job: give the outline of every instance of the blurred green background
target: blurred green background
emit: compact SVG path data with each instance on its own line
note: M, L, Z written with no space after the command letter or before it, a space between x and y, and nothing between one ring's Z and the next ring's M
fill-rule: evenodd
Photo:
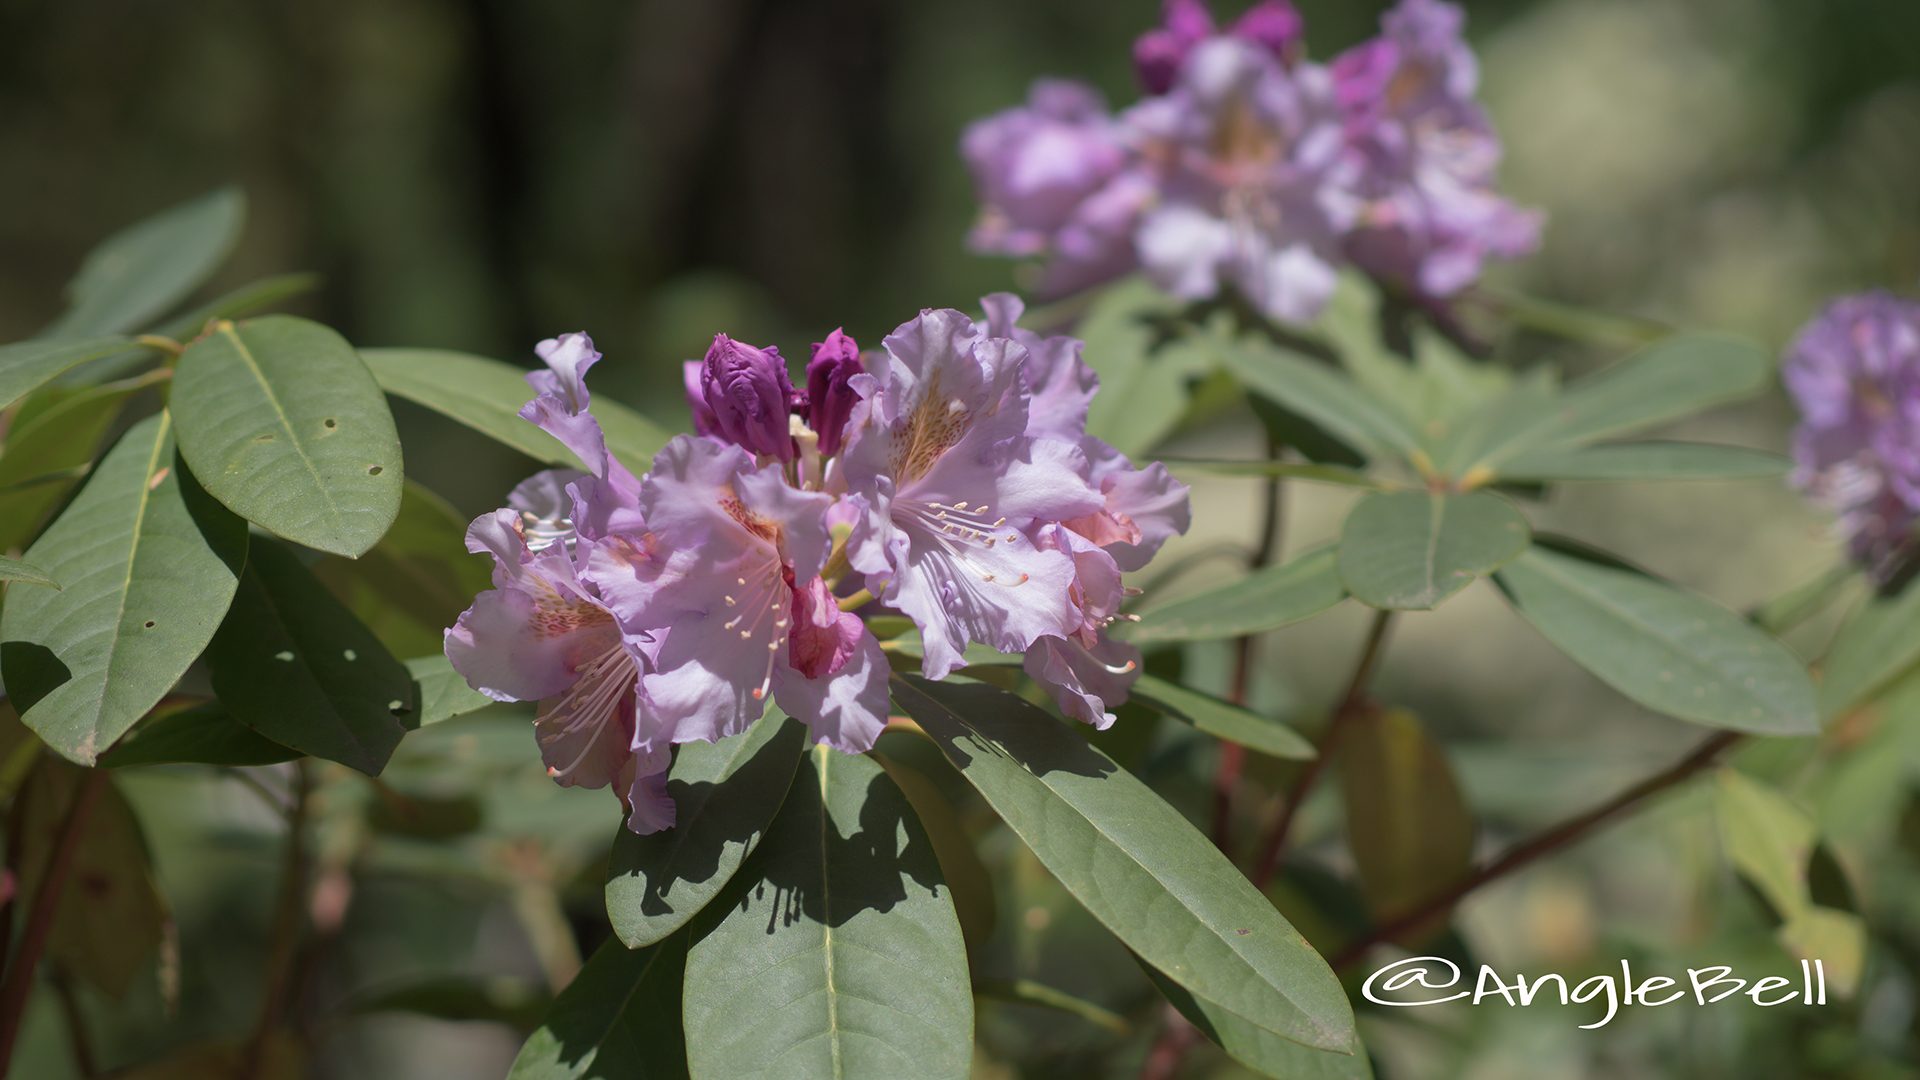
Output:
M252 203L247 234L214 291L283 270L317 270L325 284L296 306L364 345L444 345L525 363L538 338L586 328L607 355L594 386L679 426L678 366L720 330L797 356L837 324L869 344L924 306L960 306L1021 281L1014 266L961 250L974 203L953 145L967 120L1018 101L1035 75L1078 75L1131 102L1130 39L1158 17L1152 0L574 2L9 0L0 7L0 240L0 341L25 338L46 323L83 251L116 227L224 183L243 185ZM1578 305L1739 332L1777 346L1833 292L1920 284L1920 5L1910 0L1500 0L1467 4L1512 195L1549 213L1544 252L1491 275L1493 285ZM511 1023L433 1019L423 1013L522 1013L604 936L596 866L617 819L609 797L555 790L540 776L520 713L409 738L383 791L342 779L322 789L320 898L338 918L302 952L319 1076L497 1077L520 1041ZM1698 733L1633 709L1563 660L1480 587L1439 614L1405 619L1390 645L1380 690L1441 732L1481 819L1483 851L1666 763ZM1363 1020L1388 1077L1908 1076L1917 987L1899 963L1872 963L1860 996L1820 1012L1673 1009L1625 1014L1602 1033L1575 1030L1585 1012L1487 1008ZM1630 956L1666 970L1768 953L1762 915L1719 868L1711 816L1696 790L1475 899L1460 924L1476 953L1508 969L1576 973ZM82 992L103 1067L125 1065L194 1038L245 1031L254 1006L282 830L250 793L201 769L129 777L178 926L177 959L122 1003ZM1777 483L1569 489L1535 510L1535 521L1599 542L1737 607L1819 575L1836 558L1825 520ZM1133 1021L1122 1053L1101 1029L1016 1006L981 1005L984 1076L1125 1075L1152 1036L1151 991L1119 947L1090 925L1006 834L981 823L1000 878L1000 928L983 968L1088 994ZM1261 702L1312 729L1357 643L1364 617L1349 607L1269 640ZM411 475L473 514L495 505L528 463L398 402ZM1211 748L1143 730L1135 766L1202 815ZM1858 868L1885 954L1919 955L1912 873ZM1189 552L1252 535L1250 481L1200 482ZM1780 449L1792 416L1778 397L1691 422L1688 435ZM1371 33L1380 4L1303 0L1312 54L1326 57ZM18 1075L77 1076L51 1002L35 1005ZM1176 439L1185 455L1251 453L1259 442L1251 416L1232 407ZM1289 549L1332 534L1345 498L1302 489L1288 513ZM1503 360L1588 366L1612 357L1528 335L1506 343ZM1313 802L1301 847L1339 869L1337 796ZM1850 811L1864 865L1889 837L1891 806ZM1920 761L1912 736L1867 742L1907 789ZM1204 684L1224 667L1224 656L1194 649L1186 666ZM380 817L392 794L445 815ZM483 976L486 994L450 990L443 976ZM392 989L415 994L412 1011L373 1007ZM1199 1053L1194 1074L1231 1074L1222 1057ZM1793 640L1812 654L1823 641L1818 623Z

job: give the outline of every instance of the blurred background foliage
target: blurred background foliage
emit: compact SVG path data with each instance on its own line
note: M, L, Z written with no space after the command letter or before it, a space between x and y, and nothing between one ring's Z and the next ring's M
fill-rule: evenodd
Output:
M1130 102L1129 41L1157 17L1154 0L723 0L515 4L497 0L2 1L0 10L0 259L0 341L37 332L83 252L116 227L228 182L251 198L248 234L213 291L292 268L319 271L324 285L296 307L364 345L440 345L523 362L536 339L586 328L607 355L594 389L683 424L678 368L720 330L797 355L837 324L869 344L923 306L960 306L1021 281L1014 267L960 250L974 204L953 146L967 120L1018 101L1037 74L1077 75ZM1491 288L1752 336L1775 348L1833 292L1920 283L1920 5L1908 0L1473 0L1467 4L1512 194L1550 214L1543 254L1493 274ZM319 770L313 936L297 956L321 1076L500 1076L529 1017L606 933L599 886L614 800L555 788L541 775L520 713L448 723L408 739L379 786ZM1872 915L1874 940L1859 994L1824 1010L1630 1009L1601 1033L1577 1031L1592 1010L1480 1008L1363 1017L1385 1077L1910 1076L1917 987L1905 973L1920 952L1909 794L1920 771L1919 693L1897 715L1742 760L1788 785L1839 836L1835 851ZM1445 743L1478 820L1482 852L1669 762L1697 733L1632 708L1558 656L1481 586L1440 613L1405 618L1390 643L1378 692L1417 711ZM1476 898L1462 910L1460 947L1509 971L1599 972L1626 958L1669 975L1691 963L1781 963L1765 909L1724 870L1706 783ZM284 830L254 791L201 767L124 774L172 912L158 978L143 974L125 1000L75 989L102 1070L245 1030L255 1008ZM1135 1069L1158 1020L1144 976L1008 834L954 790L995 874L999 920L977 968L1078 993L1114 1012L1130 1034L1118 1056L1103 1023L982 1000L984 1076L1121 1075ZM1537 524L1590 538L1739 608L1819 576L1837 557L1823 518L1777 484L1763 482L1564 489L1534 512ZM1360 639L1364 613L1352 605L1268 639L1255 702L1312 730ZM530 464L398 402L410 476L447 497L465 517L494 506ZM1138 715L1105 738L1112 750L1202 820L1214 745ZM1170 557L1252 537L1252 480L1197 482L1194 532ZM1780 449L1792 417L1778 396L1688 422L1686 436ZM1174 438L1186 456L1252 454L1261 436L1245 406L1228 401ZM23 1077L79 1076L54 1001L41 995L18 1064ZM1371 33L1380 4L1299 0L1321 58ZM1333 534L1349 496L1296 485L1286 518L1289 551ZM1298 830L1297 859L1344 869L1337 790L1327 784ZM1502 362L1590 366L1616 354L1524 333L1498 343ZM1186 676L1219 689L1225 649L1189 649ZM1303 927L1337 919L1343 900L1303 909L1299 873L1286 903ZM1189 1058L1193 1075L1233 1075L1231 1062L1204 1051ZM1831 617L1789 639L1817 654ZM1881 797L1845 798L1870 773ZM1209 584L1198 570L1168 590Z

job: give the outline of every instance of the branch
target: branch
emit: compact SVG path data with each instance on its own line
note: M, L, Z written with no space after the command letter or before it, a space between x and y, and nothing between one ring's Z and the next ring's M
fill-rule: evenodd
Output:
M1680 784L1714 763L1724 751L1745 737L1738 732L1722 732L1708 738L1683 759L1668 768L1637 783L1607 801L1523 841L1404 914L1387 922L1333 956L1332 965L1337 970L1359 961L1372 947L1392 940L1445 913L1482 886L1506 876L1547 855L1567 847L1616 816L1657 794Z
M293 762L292 803L287 815L288 827L285 858L269 945L270 949L260 1010L254 1029L246 1045L239 1076L253 1077L259 1075L269 1041L280 1022L289 994L297 942L302 928L306 873L305 828L309 809L310 777L305 759Z
M35 969L45 949L64 888L71 871L79 842L92 811L105 788L107 777L105 770L90 769L86 772L65 817L36 892L19 943L19 949L0 986L0 1075L7 1071L23 1017L24 1007L33 987Z

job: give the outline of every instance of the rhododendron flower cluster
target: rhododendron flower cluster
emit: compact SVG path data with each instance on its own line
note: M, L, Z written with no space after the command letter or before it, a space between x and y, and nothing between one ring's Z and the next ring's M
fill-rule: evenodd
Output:
M1091 86L1055 79L1037 82L1026 104L973 123L961 142L983 209L970 241L978 251L1043 259L1040 292L1062 294L1139 270L1176 297L1201 301L1232 289L1269 317L1298 322L1313 319L1330 296L1340 267L1351 263L1404 294L1428 300L1449 297L1477 281L1486 258L1523 256L1538 244L1539 214L1513 206L1495 187L1500 144L1477 100L1477 63L1461 36L1463 13L1443 0L1403 0L1384 16L1382 34L1321 65L1305 58L1303 20L1286 0L1263 0L1223 30L1200 0L1167 0L1164 23L1137 40L1133 58L1147 97L1116 116Z
M673 745L740 733L773 703L809 727L814 740L851 753L870 749L887 722L889 660L861 614L897 611L918 626L923 674L939 679L961 667L969 643L1025 655L1025 667L1070 716L1105 727L1138 671L1139 653L1106 635L1129 591L1121 580L1188 524L1187 490L1158 462L1141 467L1085 430L1096 379L1076 340L1019 329L1020 301L989 296L984 326L955 310L926 310L865 353L839 329L815 346L800 390L778 352L717 335L705 358L684 368L696 433L673 438L639 477L609 453L583 380L600 356L583 333L541 343L546 369L528 376L537 396L520 413L562 441L588 469L537 474L469 528L468 548L494 556L494 584L446 633L446 655L473 687L501 701L537 701L536 737L549 772L560 784L615 787L636 833L670 827L675 810L663 787Z
M1853 555L1877 577L1886 578L1913 551L1920 522L1920 303L1877 292L1837 299L1800 332L1787 354L1783 378L1803 417L1794 437L1795 483L1835 510Z

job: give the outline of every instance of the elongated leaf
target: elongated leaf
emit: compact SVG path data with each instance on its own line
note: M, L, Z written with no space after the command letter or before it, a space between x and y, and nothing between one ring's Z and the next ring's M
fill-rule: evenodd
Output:
M377 544L358 559L330 557L313 566L314 573L397 655L423 655L441 650L444 632L490 583L489 559L463 556L466 522L444 499L412 481L407 481L396 520Z
M1142 674L1132 688L1130 698L1216 737L1280 759L1303 760L1316 756L1313 746L1287 726L1211 696L1149 674Z
M1624 695L1656 712L1715 727L1765 734L1811 734L1818 728L1813 688L1798 660L1776 641L1723 607L1638 573L1535 547L1498 573L1497 580L1520 613L1567 655Z
M373 547L398 514L404 476L399 441L384 396L346 340L322 325L287 316L268 316L244 324L221 323L214 333L190 346L179 360L171 396L183 456L204 479L208 492L238 514L280 536L323 551L355 558Z
M1101 379L1101 392L1094 397L1089 411L1088 432L1130 455L1142 455L1176 428L1189 404L1188 382L1214 364L1205 343L1167 342L1162 327L1180 306L1161 291L1138 279L1118 284L1101 292L1073 333L1085 343L1083 358Z
M1642 442L1526 452L1498 468L1500 478L1512 480L1572 480L1639 481L1758 478L1782 475L1792 466L1789 460L1776 454L1738 447L1686 442Z
M605 896L609 919L620 940L633 949L659 941L682 927L722 890L760 841L787 794L806 740L804 727L773 709L745 733L713 743L689 743L680 747L669 776L668 789L678 816L674 828L640 837L622 826L614 841L607 872Z
M21 560L0 555L0 581L21 583L59 589L59 583L45 572L34 565Z
M1709 407L1760 392L1772 373L1772 360L1762 349L1742 340L1708 336L1678 335L1658 340L1618 363L1568 385L1547 408L1508 414L1512 425L1488 440L1475 465L1501 472L1504 464L1531 450L1577 446L1686 416Z
M105 337L70 342L34 341L0 347L0 409L4 409L29 392L61 374L85 362L116 354L135 347L133 339L122 337Z
M1387 485L1361 471L1340 466L1308 462L1213 459L1164 458L1162 462L1179 473L1196 472L1230 476L1276 477L1340 486L1382 489Z
M211 321L240 319L260 313L284 301L311 291L319 285L319 275L308 273L293 273L272 276L238 288L169 321L157 331L159 335L183 341L199 335Z
M18 870L20 895L35 896L73 804L87 784L95 784L73 851L68 887L60 901L47 945L48 957L114 998L124 997L140 974L149 968L162 941L168 914L154 883L144 840L132 809L111 780L43 755L28 776L13 807L10 833L19 847L8 854Z
M982 685L895 676L894 699L913 717L1069 892L1145 962L1241 1021L1304 1046L1339 1052L1353 1039L1352 1012L1337 980L1317 954L1230 862L1170 805L1066 727L1012 694Z
M134 426L111 450L74 501L27 552L26 559L63 584L64 590L10 590L0 621L0 668L25 723L65 757L88 765L163 696L210 640L233 595L248 543L245 526L202 492L174 451L168 419L164 413Z
M238 721L219 703L212 703L180 710L144 722L99 758L99 765L105 769L157 764L192 763L231 766L256 766L290 761L302 756L299 751L275 743Z
M256 540L231 611L208 648L206 660L216 695L234 717L272 741L377 776L417 711L412 677L367 628L326 591L290 550L272 541Z
M1920 663L1920 580L1908 584L1897 597L1873 599L1849 619L1828 651L1819 692L1821 713L1832 718L1873 699Z
M1240 582L1148 610L1137 624L1118 623L1112 628L1114 636L1136 644L1219 639L1264 632L1311 617L1337 604L1347 593L1338 573L1333 548L1320 548L1300 555L1287 563L1265 569Z
M1221 353L1225 367L1248 389L1301 416L1370 459L1393 458L1408 456L1418 447L1418 439L1408 420L1361 388L1343 373L1276 347L1262 347L1243 344Z
M733 904L708 909L717 919L688 953L684 1007L689 1063L696 1078L866 1077L965 1078L970 1074L973 1012L962 933L930 843L899 791L872 760L817 747L808 755Z
M1506 498L1489 493L1451 495L1411 493L1371 494L1354 506L1343 527L1338 550L1338 569L1344 584L1355 598L1380 609L1431 609L1481 576L1500 568L1526 549L1531 535L1526 520Z
M1132 1028L1125 1018L1092 1002L1030 979L1017 978L1013 979L982 979L974 981L975 996L1069 1014L1117 1035L1127 1035Z
M1807 872L1817 833L1811 817L1782 794L1730 768L1721 768L1716 775L1714 802L1723 847L1733 867L1756 888L1784 923L1804 914L1812 904L1808 888Z
M46 387L24 400L0 452L0 550L25 544L92 462L128 395L135 391L138 379L82 389Z
M1352 719L1338 751L1341 784L1347 812L1348 836L1364 894L1377 919L1396 917L1429 897L1436 888L1459 879L1469 868L1474 830L1471 814L1441 748L1428 736L1415 714L1398 709L1364 713Z
M1232 1057L1261 1074L1279 1080L1371 1080L1373 1075L1366 1050L1355 1030L1340 1053L1313 1049L1279 1036L1272 1031L1184 988L1150 965L1141 965L1151 981L1187 1020Z
M492 699L472 689L442 653L408 659L405 665L415 684L418 707L418 726L424 727L483 709L497 703Z
M933 847L967 943L970 960L986 947L997 923L997 904L991 877L957 813L957 806L928 775L913 765L889 756L882 750L901 745L899 741L884 742L871 754L906 798ZM934 753L936 767L945 770L944 760ZM919 739L900 731L899 739Z
M245 215L245 198L237 189L225 188L172 208L113 235L96 247L86 258L69 288L70 309L43 335L50 338L71 338L84 335L122 333L140 328L188 296L220 266L238 238Z
M534 397L522 370L498 361L445 350L380 348L363 350L361 354L385 391L427 407L539 461L567 467L581 468L584 464L555 439L518 415L520 409ZM650 460L668 440L668 434L637 413L603 397L595 397L592 410L605 431L609 451L637 473L644 473Z
M542 1023L523 1046L508 1075L509 1080L673 1080L686 1076L686 1049L681 1032L680 1005L683 972L687 957L687 936L682 933L643 950L631 951L611 940L602 945L552 1005Z

